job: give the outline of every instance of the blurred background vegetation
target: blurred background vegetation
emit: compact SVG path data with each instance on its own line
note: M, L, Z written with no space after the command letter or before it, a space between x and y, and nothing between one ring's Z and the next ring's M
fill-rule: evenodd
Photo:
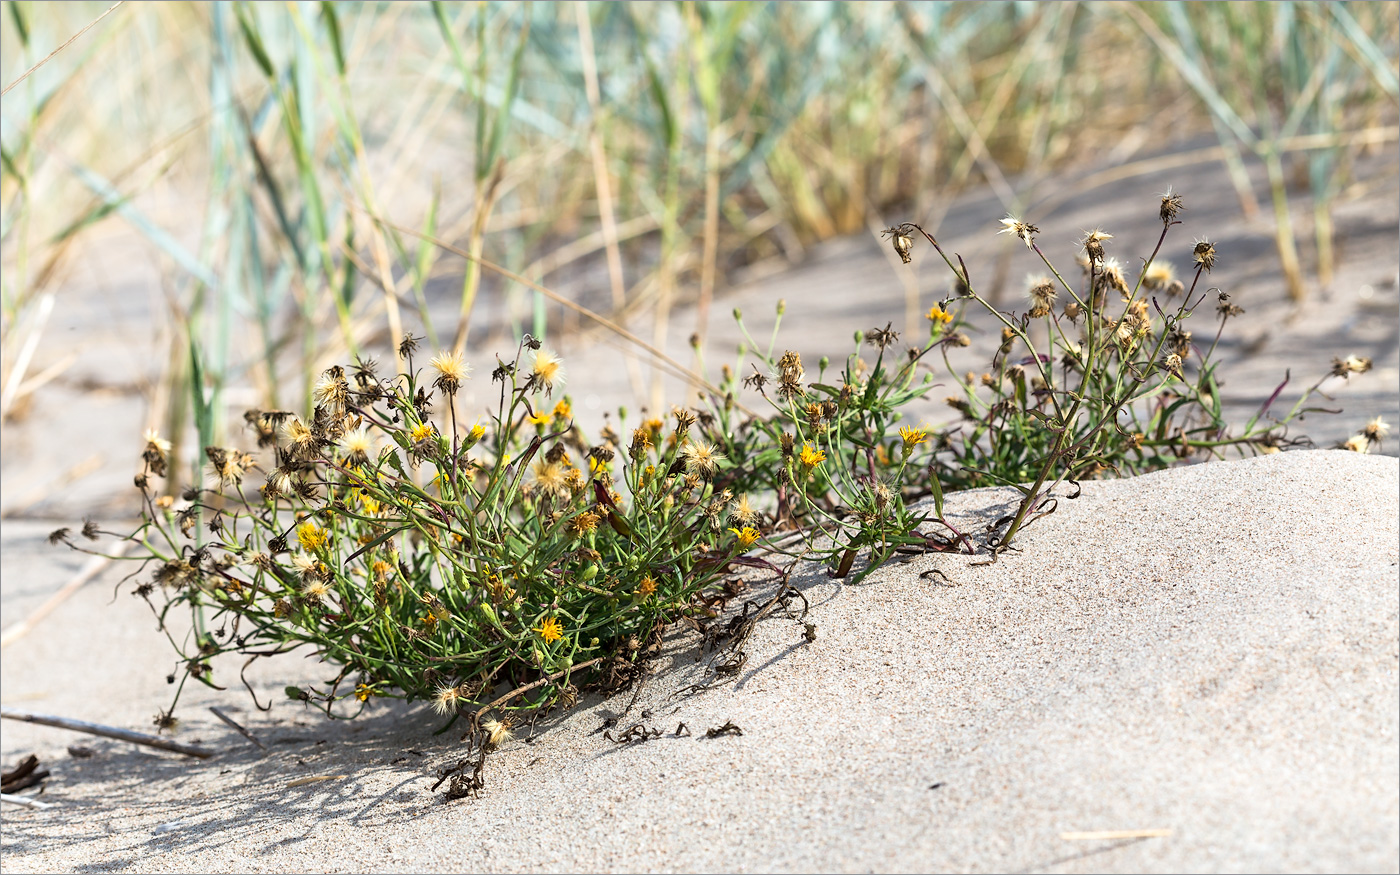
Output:
M1331 269L1330 209L1359 150L1395 143L1400 3L706 3L4 3L3 15L3 229L3 413L47 378L30 367L65 271L98 223L122 222L137 230L166 266L171 345L164 358L163 432L179 437L193 423L203 445L225 433L220 395L230 384L255 385L265 407L302 407L320 369L365 353L385 357L405 330L426 336L434 349L573 330L581 317L534 283L598 312L664 350L677 305L694 301L702 336L716 292L740 273L779 269L825 238L869 230L894 211L934 228L957 192L987 185L1010 213L1045 199L1055 173L1121 164L1206 134L1232 170L1243 211L1275 217L1279 255L1295 299L1305 294L1287 196L1301 184L1315 203L1315 259L1324 284ZM510 269L530 284L509 280L418 236L423 234ZM1245 160L1263 162L1270 184L1257 192L1245 174ZM25 73L90 24L91 28L26 77Z

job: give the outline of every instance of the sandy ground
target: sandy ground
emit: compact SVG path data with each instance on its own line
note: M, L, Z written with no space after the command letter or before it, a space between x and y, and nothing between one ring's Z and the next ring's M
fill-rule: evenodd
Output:
M681 692L706 675L694 641L678 635L627 717L667 733L646 743L615 745L597 731L632 698L592 699L490 757L482 797L448 803L429 792L438 769L454 760L453 732L436 738L426 708L383 707L361 722L331 724L283 698L268 715L248 710L236 715L271 748L265 755L203 710L207 703L241 701L246 694L196 693L184 707L186 740L198 739L221 753L203 762L11 721L4 729L5 761L31 749L53 768L44 811L5 809L3 844L6 871L1359 871L1395 871L1400 862L1397 726L1397 506L1400 466L1394 458L1315 450L1181 469L1130 480L1086 484L1083 496L1027 530L1022 551L984 568L961 556L922 557L878 571L859 587L832 581L814 567L797 576L818 635L807 643L800 621L779 615L758 625L741 675L698 695ZM140 727L163 700L164 653L149 643L153 625L144 604L89 587L4 655L5 696L38 709ZM977 528L1006 509L1016 493L996 488L953 496L950 516L960 528ZM1067 841L1065 831L1170 829L1165 838ZM315 667L291 661L260 677L262 693ZM50 562L31 550L19 562L6 551L10 569L40 571ZM73 742L97 750L81 761L63 752ZM742 736L703 737L731 720ZM340 776L322 783L291 785L309 775ZM684 721L694 736L670 735Z
M949 556L892 566L851 587L809 568L795 580L809 599L818 639L807 643L797 620L776 618L759 625L740 679L696 696L674 695L701 677L694 641L680 634L627 717L669 733L646 744L615 746L595 730L630 699L590 700L491 757L482 798L445 804L428 789L460 752L425 708L382 705L355 723L333 723L280 697L281 686L335 673L313 661L284 656L249 673L271 713L255 711L232 663L215 667L228 692L200 690L181 701L182 741L201 740L221 753L206 763L10 720L0 724L0 755L7 767L32 750L51 768L43 811L0 808L4 871L588 870L1395 871L1400 868L1400 758L1397 754L1397 459L1318 450L1184 468L1132 480L1086 484L1084 495L1026 531L1022 552L986 568ZM1182 268L1194 237L1215 239L1222 259L1210 279L1249 311L1222 341L1230 409L1246 416L1292 370L1288 393L1325 373L1333 356L1371 355L1375 371L1330 389L1341 416L1310 416L1299 431L1327 447L1379 414L1400 421L1399 157L1393 145L1365 166L1357 196L1337 206L1341 261L1334 282L1297 307L1285 299L1267 222L1246 222L1217 164L1158 173L1083 192L1038 221L1052 258L1068 263L1082 229L1103 225L1129 261L1156 241L1156 194L1172 184L1187 198L1186 222L1165 253ZM160 361L158 271L130 258L99 258L72 276L33 369L77 357L3 432L0 479L0 626L23 619L78 571L84 559L44 543L47 531L93 514L112 527L134 510L130 482ZM169 699L173 659L144 603L112 588L119 576L109 569L3 653L0 684L5 705L143 730ZM924 311L948 286L927 250L908 271L872 235L817 246L799 268L739 285L717 302L705 358L712 372L732 358L737 335L723 315L740 306L755 336L767 339L777 298L788 301L779 347L799 347L806 361L849 353L851 332ZM1033 263L994 228L1002 205L975 192L953 206L937 235L991 285L998 258L1008 257L1007 307ZM559 339L583 421L634 397L622 356L602 333ZM1003 489L951 497L953 517L971 527L993 520L1013 497ZM1166 838L1070 842L1062 832L1160 828ZM222 706L269 744L265 755L212 716L206 706ZM677 311L667 351L686 362L694 310ZM484 403L494 348L483 341L471 390ZM230 418L254 401L250 387L233 387ZM702 737L731 720L743 736ZM97 751L85 760L68 755L72 743ZM936 565L950 582L919 577ZM289 787L313 775L344 777ZM668 735L683 721L694 736Z

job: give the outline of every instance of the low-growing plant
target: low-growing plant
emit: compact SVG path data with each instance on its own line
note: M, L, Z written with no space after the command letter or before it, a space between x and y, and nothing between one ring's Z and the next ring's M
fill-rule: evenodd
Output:
M1182 197L1169 190L1160 197L1161 233L1134 281L1107 251L1112 235L1096 228L1083 234L1077 284L1069 282L1037 245L1038 227L1008 215L1000 232L1014 235L1036 256L1046 273L1029 282L1030 307L1020 314L1001 312L976 291L966 264L956 255L957 264L919 224L905 223L885 231L903 262L909 263L916 238L928 240L952 272L958 295L929 311L934 335L945 320L955 328L943 350L969 343L948 308L958 302L970 302L1000 323L1001 341L987 371L960 376L945 355L946 367L959 389L946 402L961 413L964 421L941 434L939 446L949 456L933 465L934 476L953 489L1001 483L1015 487L1024 495L1014 514L997 522L988 543L994 560L1033 518L1056 509L1055 487L1111 471L1121 475L1157 470L1185 460L1221 458L1227 451L1265 453L1311 442L1287 436L1290 423L1316 408L1305 406L1327 378L1366 372L1371 360L1353 357L1335 362L1332 371L1303 392L1286 416L1271 418L1269 411L1289 381L1287 376L1242 428L1233 432L1223 412L1215 352L1227 322L1245 312L1224 290L1198 288L1217 261L1217 246L1202 237L1192 242L1189 286L1160 255L1184 205ZM1186 325L1199 308L1213 297L1217 327L1205 346Z
M922 236L954 273L954 293L928 311L928 336L901 354L890 326L862 331L839 371L823 358L811 381L796 350L774 355L784 304L765 350L735 313L745 344L698 406L628 426L625 409L591 441L573 419L560 359L528 335L489 375L500 387L496 406L468 427L456 405L468 369L458 352L442 352L418 368L417 338L404 337L392 377L381 377L372 360L326 370L316 387L312 412L251 410L244 416L263 455L232 447L207 446L208 481L183 490L156 487L171 474L168 442L149 432L136 482L143 496L140 567L155 571L137 584L180 657L178 692L190 677L213 687L211 659L228 652L256 659L307 646L338 671L328 682L287 687L288 695L352 717L376 698L425 699L446 719L468 716L484 753L510 731L510 715L574 704L582 687L615 690L633 681L667 625L686 618L706 630L742 585L731 576L736 566L762 567L785 578L799 560L818 559L833 577L857 581L899 553L985 551L994 562L1028 524L1056 509L1058 485L1108 474L1134 474L1234 453L1269 453L1308 442L1287 432L1323 384L1309 386L1282 418L1269 415L1287 379L1237 431L1224 418L1214 354L1227 322L1243 313L1224 291L1197 289L1218 259L1215 244L1197 238L1189 249L1193 272L1179 280L1161 257L1184 203L1170 191L1160 199L1161 233L1134 281L1106 251L1111 235L1096 229L1085 236L1075 284L1040 251L1037 227L1008 216L1002 229L1022 240L1047 273L1031 283L1027 311L1000 312L978 293L965 263L912 222L886 231L905 264ZM944 490L1008 484L1023 495L1014 511L979 533L960 532L944 519ZM988 368L959 375L952 358L967 346L979 311L994 319L1002 334ZM939 370L958 388L946 401L961 419L939 429L902 424L910 406L939 386ZM1217 324L1208 344L1197 340L1186 323L1211 298ZM1368 359L1337 359L1327 379L1366 371ZM1347 447L1364 451L1386 435L1379 419ZM177 608L190 611L190 631L181 638L169 616ZM795 592L785 586L755 618ZM254 470L264 478L257 491L244 486ZM763 416L747 408L756 397L769 406ZM53 537L77 548L64 529Z

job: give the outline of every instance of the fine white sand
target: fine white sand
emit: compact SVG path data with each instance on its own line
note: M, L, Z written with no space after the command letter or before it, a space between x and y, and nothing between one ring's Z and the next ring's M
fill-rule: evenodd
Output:
M456 729L439 736L427 708L383 706L355 723L332 723L282 698L268 715L253 710L233 664L215 667L228 692L198 691L182 702L183 740L199 739L222 753L203 762L7 720L0 740L6 765L32 750L54 771L43 799L61 804L52 810L3 809L4 871L850 871L889 870L1396 871L1400 866L1400 756L1397 752L1397 496L1400 466L1395 458L1316 450L1190 467L1129 480L1085 483L1083 495L1027 529L1016 551L990 567L971 567L969 556L921 557L879 570L858 587L833 581L815 566L794 575L818 632L809 644L798 621L778 615L757 626L741 674L698 695L675 695L703 677L694 639L678 633L627 717L667 732L646 744L615 745L593 731L632 698L591 699L489 757L482 797L445 804L428 792L438 769L459 759ZM6 704L142 729L169 699L163 677L174 665L143 603L124 594L109 606L112 579L86 588L3 655ZM52 582L72 572L37 546L40 532L5 525L4 623L24 617ZM949 496L950 519L975 530L1005 512L1016 493L996 488ZM332 676L330 668L289 656L261 668L256 685L264 700L287 682ZM1165 838L1066 841L1067 831L1170 829ZM220 703L269 745L263 755L204 709ZM743 736L703 737L728 720L743 728ZM70 743L95 749L88 760L68 756ZM773 584L755 579L753 598L771 595ZM288 787L308 774L345 777ZM671 736L682 721L695 735Z

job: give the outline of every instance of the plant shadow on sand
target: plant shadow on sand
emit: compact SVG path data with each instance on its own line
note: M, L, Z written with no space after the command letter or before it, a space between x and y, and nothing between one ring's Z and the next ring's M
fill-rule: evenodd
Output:
M442 775L452 773L468 748L457 740L468 724L462 719L440 733L444 720L422 704L377 700L374 710L354 720L330 720L312 707L299 716L286 703L266 717L249 708L237 718L266 748L261 750L200 708L185 708L182 737L194 737L217 754L208 761L155 753L116 742L88 742L95 755L63 760L54 794L60 805L42 812L7 811L4 845L6 856L76 851L85 844L126 833L125 851L76 867L74 871L108 871L138 868L153 855L167 852L202 853L267 832L261 854L273 854L308 840L327 822L341 822L356 826L386 825L445 812L472 800L447 800ZM792 624L795 643L759 665L721 673L714 666L737 655L732 638L706 634L683 622L668 628L640 680L614 694L584 693L573 710L552 712L517 728L512 748L524 753L534 744L546 745L564 721L598 722L596 759L635 745L636 741L611 742L632 724L663 726L668 718L632 708L644 686L665 692L677 711L687 698L730 683L738 688L806 643L802 636L802 604L817 607L835 599L844 585L814 563L801 563L785 583L775 575L750 572L739 595L717 609L712 630L772 602L775 608L757 623ZM486 794L518 778L522 762L505 764L493 753L485 761ZM694 726L683 741L706 741L709 726ZM785 592L794 605L784 609L777 598ZM651 738L675 738L672 730Z
M107 870L133 866L149 855L177 848L208 850L291 821L310 824L302 836L283 837L266 846L265 853L302 840L326 820L346 820L355 824L394 822L422 815L435 801L423 783L432 775L430 764L450 756L425 715L410 716L407 712L420 707L395 704L352 722L328 721L314 714L292 724L256 725L250 727L268 749L262 752L231 730L209 746L221 752L206 762L148 753L117 744L98 748L97 756L63 763L62 804L38 817L7 817L5 836L6 854L22 855L63 846L78 846L116 832L131 833L128 858L107 856L86 869ZM208 735L221 726L211 720ZM336 776L326 780L304 780L321 776Z

